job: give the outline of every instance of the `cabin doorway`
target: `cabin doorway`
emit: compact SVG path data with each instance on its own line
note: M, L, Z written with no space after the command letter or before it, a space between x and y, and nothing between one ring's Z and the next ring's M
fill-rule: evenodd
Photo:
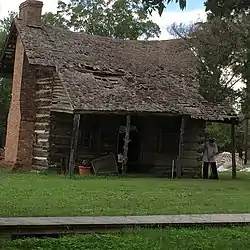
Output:
M134 172L135 173L139 172L139 166L140 146L140 136L139 131L137 126L131 126L129 136L130 141L128 147L128 160L127 165L128 167L127 172L132 173ZM118 144L117 142L118 148L118 154L121 153L123 154L124 150L124 142L125 132L125 128L124 126L120 126L118 136Z

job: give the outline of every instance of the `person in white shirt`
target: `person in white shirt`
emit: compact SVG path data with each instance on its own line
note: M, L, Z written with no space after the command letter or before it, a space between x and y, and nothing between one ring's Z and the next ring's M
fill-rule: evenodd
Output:
M213 138L210 139L204 143L203 152L203 179L208 179L208 171L209 165L211 165L212 173L211 179L219 179L218 174L216 162L215 156L218 154L218 148L215 142L215 139L211 139Z

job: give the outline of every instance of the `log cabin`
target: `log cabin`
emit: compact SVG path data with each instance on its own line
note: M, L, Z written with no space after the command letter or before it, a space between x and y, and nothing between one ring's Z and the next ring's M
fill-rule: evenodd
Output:
M84 160L91 160L112 152L115 156L124 151L124 137L127 148L126 150L127 172L154 173L168 176L174 161L177 177L200 177L202 167L199 150L207 121L233 123L237 117L230 105L209 103L199 93L199 85L196 80L196 59L184 41L180 39L161 41L140 41L122 40L79 33L56 27L45 25L41 17L43 3L35 0L27 0L20 5L20 12L13 22L4 46L0 54L0 71L1 77L13 77L12 96L8 120L5 150L5 162L11 164L14 169L24 170L35 169L42 171L59 171L63 161L66 166L73 170Z

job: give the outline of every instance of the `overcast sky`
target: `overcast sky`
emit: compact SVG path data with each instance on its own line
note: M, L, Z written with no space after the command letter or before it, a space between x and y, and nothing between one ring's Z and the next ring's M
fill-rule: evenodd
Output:
M187 7L184 11L180 11L178 4L173 3L169 4L161 17L157 13L153 13L152 20L157 23L160 27L162 32L160 39L167 39L170 37L167 31L167 27L174 22L180 23L181 22L185 22L187 23L205 19L205 9L203 4L203 0L187 0ZM7 15L9 11L14 11L18 12L19 5L25 0L5 0L7 1L0 0L0 19ZM57 0L43 0L44 5L43 9L43 13L49 11L56 12Z

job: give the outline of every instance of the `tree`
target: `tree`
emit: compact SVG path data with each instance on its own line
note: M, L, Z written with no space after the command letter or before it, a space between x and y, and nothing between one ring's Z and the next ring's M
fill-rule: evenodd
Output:
M0 78L0 148L4 143L5 125L8 112L11 98L11 79ZM17 14L13 12L9 12L9 15L1 20L0 21L0 51L4 43L9 30L13 19L16 15Z
M220 152L227 151L225 152L230 152L231 150L231 129L230 125L226 124L218 123L213 123L206 126L206 136L215 138ZM243 123L240 123L236 128L236 147L240 157L242 158L243 157L243 153L242 152L244 148L243 142L244 132Z
M181 10L183 10L185 9L187 4L187 0L154 0L142 0L143 5L144 5L146 10L150 10L148 11L151 12L157 10L159 11L160 16L166 7L165 3L166 4L173 3L171 2L179 3L179 6Z
M72 29L75 31L82 31L94 35L105 36L122 39L132 39L134 40L142 37L146 39L160 36L160 29L158 25L150 20L147 12L143 6L139 4L139 0L118 0L111 4L109 4L104 0L72 0L67 4L62 1L58 1L58 9L57 14L46 13L43 18L45 22L51 25Z
M197 73L196 77L200 84L199 89L201 95L210 102L217 102L230 101L235 108L238 100L242 96L242 91L235 91L233 87L242 77L242 53L240 48L242 48L242 40L237 38L242 33L242 26L237 23L230 22L227 20L223 20L220 18L214 18L205 23L187 24L172 24L169 30L172 35L185 39L197 57L198 61L197 68ZM212 123L206 127L206 134L215 138L218 144L220 151L230 151L231 147L231 127L226 124ZM236 148L242 158L242 152L244 148L243 143L243 132L242 121L239 126L236 127Z
M249 132L250 108L250 31L249 33L250 27L250 2L247 0L207 0L206 5L206 9L209 14L208 18L211 20L218 17L222 20L224 20L229 23L238 24L241 28L240 32L235 37L241 42L241 46L236 48L236 50L241 56L241 62L239 65L241 72L241 74L246 84L245 93L242 103L243 109L243 113L245 117L245 139L244 137L245 145L245 165L250 158L250 136Z
M176 36L186 40L192 50L198 59L196 77L199 83L199 92L204 98L210 102L219 103L226 101L232 102L235 97L235 93L233 89L234 85L241 79L240 72L237 72L237 65L235 53L235 48L237 46L238 41L235 35L238 27L232 26L228 26L226 23L219 19L214 19L213 21L204 23L191 24L187 25L173 23L169 29L170 33ZM232 73L232 68L234 69Z
M209 13L209 18L217 17L224 18L231 18L232 16L233 15L245 12L249 7L250 3L248 0L207 0L204 4L206 8L205 10Z
M243 9L247 9L250 5L249 0L208 0L203 2L206 7L206 12L210 11L217 16L223 16L227 15L228 16L234 11L238 12L238 11ZM178 3L181 10L185 9L187 5L187 0L142 0L143 5L144 4L145 8L151 12L154 10L158 10L159 14L161 15L163 11L166 7L165 3L168 4L173 2Z
M0 31L7 35L8 32L11 26L13 20L17 15L17 13L12 11L10 11L9 13L8 11L8 16L5 17L1 20L0 18Z

